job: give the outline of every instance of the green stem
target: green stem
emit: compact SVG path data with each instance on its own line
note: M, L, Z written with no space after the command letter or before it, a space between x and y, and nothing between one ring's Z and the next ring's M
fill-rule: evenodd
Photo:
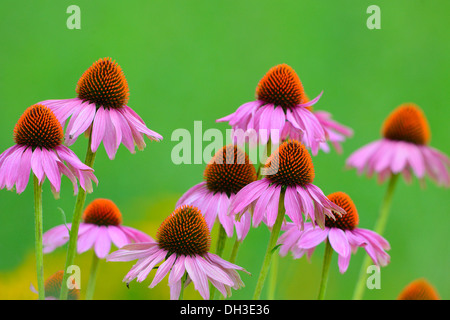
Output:
M274 225L273 225L267 248L263 262L254 293L253 300L259 300L261 295L262 289L264 285L271 262L272 256L275 250L281 227L285 215L284 206L284 192L282 192L280 196L278 213L277 218Z
M387 222L392 201L394 191L397 180L398 180L399 174L396 174L391 176L383 201L378 218L376 224L374 228L374 232L378 233L379 235L383 234L386 227ZM353 300L361 300L363 296L365 288L366 281L367 269L370 266L371 262L370 256L366 255L363 262L362 267L360 271L359 278L356 285L353 297Z
M323 263L322 273L320 285L319 289L318 300L324 300L325 293L328 281L329 273L329 269L331 261L333 250L329 242L330 241L326 241L326 245L324 254Z
M216 249L216 254L221 257L223 253L225 247L225 243L227 238L226 232L223 226L219 223L218 240L217 238Z
M227 238L226 232L223 226L219 222L219 228L217 241L216 246L216 254L220 257L222 256ZM210 295L211 299L214 299L215 297L216 289L212 284L210 287Z
M270 300L274 300L275 296L276 283L278 271L279 258L279 254L275 254L272 258L270 269L269 280L268 292L268 296L267 299Z
M78 194L75 205L68 246L66 259L65 270L68 270L69 267L74 264L75 257L77 248L77 243L79 226L81 221L83 211L86 198L86 191L80 187ZM92 134L90 134L89 139L85 160L86 165L92 168L94 163L96 153L91 152L91 146ZM66 271L64 274L61 287L60 300L67 300L68 292L68 286L66 285L69 275Z
M187 278L187 275L185 271L185 274L182 276L181 281L181 286L179 298L178 300L183 300L184 290L185 282Z
M94 250L93 251L93 255L92 262L89 279L87 287L86 296L86 300L92 300L93 298L95 287L99 262L100 260L97 256Z
M36 260L37 280L39 300L45 300L44 270L43 255L43 220L42 197L42 188L37 177L33 174L34 180L34 199L35 221L35 252Z
M239 241L236 237L236 239L233 246L231 254L229 260L230 263L234 263L236 260L239 248L242 242L243 241Z

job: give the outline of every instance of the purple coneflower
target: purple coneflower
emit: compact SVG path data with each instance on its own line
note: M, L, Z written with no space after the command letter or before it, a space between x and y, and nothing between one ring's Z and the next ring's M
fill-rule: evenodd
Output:
M14 129L14 139L16 144L5 151L0 156L0 189L6 188L10 191L15 185L18 195L24 191L29 181L30 171L35 175L41 185L46 177L50 183L52 192L58 198L61 185L61 176L65 175L73 182L74 193L78 192L77 178L82 189L92 192L92 181L98 182L91 168L81 162L73 151L62 144L63 132L62 126L53 113L46 105L37 104L28 108L20 118Z
M269 158L261 172L265 177L249 184L238 192L231 205L230 213L235 214L249 210L253 213L253 226L257 227L263 221L271 229L271 233L253 298L259 299L269 268L278 237L285 215L289 216L298 228L303 228L304 224L302 213L305 215L305 219L309 218L323 229L326 215L333 219L335 214L345 214L344 210L329 200L318 187L312 184L314 177L314 169L311 157L304 145L295 140L289 140L282 143L279 147Z
M120 66L110 58L104 58L97 61L85 71L79 80L76 89L77 97L72 99L54 100L49 100L42 102L52 109L59 121L63 123L71 117L66 129L65 141L68 146L72 145L80 134L85 132L93 135L90 147L94 154L102 141L109 158L113 160L121 142L131 153L135 153L135 143L141 151L146 145L142 136L146 135L149 139L157 141L161 140L162 136L146 127L145 123L137 113L127 106L129 95L129 89L126 79Z
M334 213L345 214L344 210L333 203L324 195L320 188L313 184L315 173L311 157L304 145L295 140L288 140L281 144L277 150L271 155L263 169L265 177L249 184L240 190L233 201L231 211L236 214L251 209L253 213L253 226L257 227L263 220L270 228L274 225L279 209L280 194L284 191L284 206L286 213L299 228L303 227L304 220L302 214L304 213L305 219L309 218L320 226L324 227L325 215L334 218Z
M342 148L341 144L345 139L347 137L351 137L353 134L353 130L348 127L343 125L332 119L332 116L329 112L321 110L314 110L312 106L306 108L311 111L315 115L319 122L322 126L325 132L326 138L325 142L320 143L320 148L325 152L329 152L330 148L327 142L330 142L338 153L342 153ZM309 102L309 98L305 95L305 102Z
M196 207L186 205L178 208L168 217L164 220L157 232L157 241L152 240L148 242L127 245L107 256L107 261L127 261L138 260L123 280L128 283L134 279L140 282L147 278L152 269L161 262L149 287L153 287L157 284L169 273L168 281L170 288L170 298L174 300L179 298L187 284L191 281L204 299L209 299L210 295L208 281L226 297L231 295L231 288L238 289L244 285L236 270L247 272L243 268L226 261L214 254L208 252L210 247L210 231L202 214Z
M358 247L364 248L374 263L378 266L384 266L388 264L390 260L389 256L385 251L390 249L389 243L384 238L372 231L367 229L358 228L359 218L356 207L350 197L346 194L342 192L336 192L327 196L331 201L346 211L345 215L338 217L335 220L325 217L325 229L318 228L312 223L306 223L304 230L299 230L295 224L291 223L287 223L283 229L285 231L279 240L280 248L280 255L286 255L290 250L295 259L300 258L305 254L310 257L316 247L324 241L328 241L332 248L339 256L338 260L339 272L345 273L349 265L351 253L355 253Z
M93 248L94 252L89 279L86 292L86 300L93 299L99 259L105 258L111 250L111 244L115 244L119 248L131 243L147 242L153 240L150 236L136 229L122 225L122 216L120 211L112 200L98 198L91 202L86 208L83 214L83 222L79 224L77 243L77 252L80 254ZM69 231L72 225L68 224L55 227L49 230L43 235L44 253L52 252L54 249L63 245L69 241Z
M122 225L122 214L114 202L108 199L104 199L98 198L91 202L86 208L83 214L83 222L79 225L77 252L80 254L92 248L99 259L107 257L113 243L118 249L127 244L138 242L144 242L149 241L151 237L140 231L130 227ZM59 225L49 230L43 235L44 253L49 253L66 243L69 239L69 232L71 224L66 225Z
M401 105L392 112L385 121L382 128L382 132L383 138L369 144L354 152L347 160L347 166L356 168L361 175L365 170L370 177L376 171L381 182L393 175L401 173L406 180L410 183L412 177L412 173L418 178L423 180L426 174L438 184L448 187L450 184L450 177L447 169L450 164L450 159L444 154L428 145L430 138L430 130L426 117L420 108L416 104L409 103Z
M317 97L309 102L305 102L305 95L303 86L298 76L292 68L285 64L280 64L270 69L267 73L260 81L256 90L256 101L252 101L242 105L233 113L227 116L217 120L217 122L229 122L234 131L233 136L240 143L244 142L238 136L239 132L250 133L251 140L258 141L262 144L267 144L270 138L272 143L279 144L287 138L303 141L308 148L310 148L314 156L318 152L320 143L325 141L325 132L318 120L307 107L311 106L319 100L321 94Z
M44 285L45 289L45 300L58 300L60 295L61 288L63 277L64 271L60 270L48 278L46 280ZM76 284L74 279L72 282L73 288L70 289L68 295L68 300L80 300L80 293L79 284ZM38 293L35 287L31 283L30 290L34 293Z
M450 177L448 170L450 160L446 155L428 145L430 138L430 129L426 118L422 110L416 105L412 103L399 105L386 119L382 127L382 139L373 142L356 151L348 158L346 163L348 167L356 168L360 175L365 171L369 177L376 173L378 174L378 180L382 182L389 178L389 183L374 230L378 234L383 234L386 225L396 183L401 174L409 184L414 174L424 184L426 174L439 185L450 186ZM366 256L354 294L354 300L361 299L365 288L365 270L370 262Z
M192 205L198 208L204 216L208 226L211 230L217 217L221 225L224 229L228 237L232 238L235 225L238 239L242 241L245 237L249 230L251 222L251 217L249 211L245 212L239 220L235 220L234 215L229 215L229 211L230 205L236 195L243 187L256 180L257 177L255 167L250 161L248 155L242 150L236 146L230 145L224 147L215 154L204 170L204 181L190 188L178 201L176 206L187 205Z

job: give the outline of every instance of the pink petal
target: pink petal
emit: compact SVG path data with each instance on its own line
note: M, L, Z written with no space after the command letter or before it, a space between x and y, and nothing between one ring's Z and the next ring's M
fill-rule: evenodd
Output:
M57 163L59 161L54 151L51 151L44 149L41 154L42 163L42 167L45 173L45 174L57 192L61 191L60 190L61 180L61 173L59 170Z
M162 280L172 268L176 259L176 254L171 254L167 260L158 267L157 271L153 280L149 287L150 288L152 288Z
M194 284L195 288L205 300L209 300L209 291L208 280L204 271L197 263L197 259L203 259L198 256L193 257L189 256L185 256L185 268L188 273Z
M340 255L346 257L351 254L350 253L350 246L343 230L338 228L330 228L328 236L331 245L336 252Z
M319 228L315 228L313 229L305 230L297 244L300 248L309 249L315 247L326 239L328 235L329 230L330 229L326 228L323 230Z
M93 122L92 133L92 137L91 148L92 152L96 152L105 134L106 123L107 111L102 107L100 107L97 111Z
M120 226L116 226L110 225L107 229L109 237L116 247L120 248L129 243L127 235L122 231Z

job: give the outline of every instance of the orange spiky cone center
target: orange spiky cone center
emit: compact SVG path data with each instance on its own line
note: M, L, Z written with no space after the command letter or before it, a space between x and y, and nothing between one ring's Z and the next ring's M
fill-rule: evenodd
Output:
M206 167L204 172L204 176L206 183L208 189L214 192L224 192L228 195L235 194L248 184L256 180L256 171L247 154L236 146L230 145L224 147L216 153L210 162Z
M301 103L304 97L304 91L303 86L298 76L292 68L285 64L280 64L270 69L258 84L256 91L256 96L258 100L261 100L267 103L271 103L277 106L281 106L285 110Z
M279 147L269 158L265 166L267 178L274 183L283 186L305 185L309 183L312 183L315 175L314 168L311 157L305 146L296 140L289 140L282 143Z
M407 286L403 290L398 297L398 300L441 300L436 290L429 282L424 279L419 279L412 282Z
M83 222L88 223L95 224L101 226L107 226L111 225L116 226L120 225L122 221L122 216L120 211L113 201L106 199L94 199L86 208L83 214Z
M399 141L404 141L420 145L424 145L428 143L430 139L430 129L426 118L422 110L417 106L413 104L403 104L394 110L385 120L382 129L382 134L384 138Z
M14 139L17 144L32 147L33 149L38 147L50 150L61 144L63 137L63 128L52 111L44 105L37 104L28 108L21 116L14 129Z
M336 220L331 219L327 215L325 218L325 226L331 228L338 228L344 230L352 230L356 228L359 222L359 218L356 207L352 200L346 193L342 192L336 192L327 196L329 200L346 211L346 214L342 215L335 215Z
M120 66L110 58L104 58L97 61L90 67L86 70L77 83L76 91L78 95L78 98L91 103L95 103L97 107L102 106L106 108L120 108L127 104L129 97L129 89L126 79Z
M202 214L198 208L186 205L176 209L170 216L165 219L159 228L157 234L157 239L160 248L167 250L170 254L174 253L180 255L190 256L199 255L203 255L209 251L211 239L210 231Z
M44 284L45 292L45 297L48 297L59 298L60 296L61 287L63 279L64 273L62 270L60 270L48 278L46 280ZM78 300L80 295L80 290L75 288L71 289L69 289L68 294L68 300ZM71 283L75 284L74 279Z

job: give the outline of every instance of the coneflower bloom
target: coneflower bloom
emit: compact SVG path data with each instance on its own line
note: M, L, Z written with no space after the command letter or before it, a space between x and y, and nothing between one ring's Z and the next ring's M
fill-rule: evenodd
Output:
M342 153L342 149L341 142L345 141L346 137L351 137L353 134L353 130L348 127L343 125L332 119L332 116L329 112L321 110L314 110L312 105L308 109L314 114L325 131L326 141L320 144L320 148L325 152L329 152L330 148L329 147L328 142L330 142L338 153ZM305 95L305 102L309 102L309 98Z
M412 282L406 286L398 296L397 300L440 300L440 297L436 290L427 280L423 279L417 279Z
M73 151L62 144L63 132L62 126L53 113L46 105L37 104L28 108L20 118L14 129L14 139L16 144L5 151L0 156L0 189L6 188L11 191L14 186L18 195L24 191L29 181L30 171L36 176L41 185L46 177L50 181L52 193L58 198L61 185L61 176L65 175L73 182L74 193L78 192L77 178L84 191L92 192L92 181L99 182L93 173L93 169L87 166L80 161Z
M46 279L44 286L45 288L45 300L59 300L61 288L64 272L65 271L61 270ZM68 294L68 300L79 300L80 296L80 289L78 289L79 283L77 287L73 279L73 288L69 289ZM30 290L35 293L38 293L34 286L31 283Z
M308 148L311 148L313 155L317 154L320 143L325 141L325 132L318 120L307 108L317 102L322 94L310 101L305 102L305 95L303 86L298 76L292 68L285 64L280 64L270 69L267 73L260 81L256 89L256 100L243 104L233 113L227 116L217 120L217 122L229 122L233 129L233 138L242 143L243 141L239 139L238 133L250 133L251 141L257 141L262 144L267 144L270 138L272 143L279 144L287 138L303 141ZM254 134L252 138L251 133Z
M234 215L229 215L230 204L233 200L236 194L244 187L257 179L256 171L254 166L250 161L248 155L242 150L236 146L228 145L219 150L207 165L204 171L204 181L190 188L178 201L176 206L188 205L192 205L198 208L204 216L208 226L211 230L217 218L226 231L228 237L232 237L235 225L238 239L243 241L249 229L251 222L251 216L249 212L244 212L239 220L234 219Z
M170 289L170 299L179 299L182 283L186 285L192 281L196 289L205 300L210 298L208 280L226 297L231 295L231 288L238 289L244 285L237 271L238 270L246 272L243 268L226 261L214 254L208 252L211 240L210 231L202 214L198 209L192 206L187 205L178 208L164 220L157 232L157 239L148 242L128 245L117 251L112 253L107 257L107 261L127 261L138 260L123 280L128 283L134 279L140 282L146 279L154 267L161 262L149 287L152 288L157 284L169 273L168 282ZM185 272L188 280L183 281Z
M361 148L353 153L347 160L346 164L350 167L356 168L360 174L366 171L369 176L376 172L381 183L392 175L401 173L407 182L411 181L412 173L421 180L424 180L426 174L438 184L448 187L450 184L450 177L448 171L448 166L450 166L450 159L443 153L429 146L430 136L430 129L426 118L422 110L415 104L410 103L401 105L397 108L388 116L383 125L382 130L382 139L373 142Z
M268 159L262 171L264 178L251 183L240 190L233 200L231 212L235 213L244 212L250 208L253 212L253 226L257 226L263 221L271 228L274 224L278 214L280 195L284 191L284 206L286 213L296 225L302 228L304 223L302 212L304 213L305 219L309 218L323 228L326 215L334 220L334 214L345 214L344 210L328 199L319 188L313 184L315 173L311 157L305 146L296 140L289 140L282 143L279 147Z
M352 252L355 253L358 247L364 248L374 263L378 266L384 266L389 263L390 258L386 251L390 249L389 243L382 237L373 231L366 229L358 228L359 218L355 204L348 195L342 192L338 192L328 195L329 200L346 210L346 214L333 220L327 217L325 219L325 229L318 228L312 223L306 223L304 230L299 230L297 226L292 223L288 223L283 227L284 233L280 236L278 244L281 244L280 251L280 255L286 255L290 250L295 258L299 258L306 254L309 259L315 248L321 243L328 240L333 250L337 252L339 257L338 260L339 272L344 273L348 268Z
M93 248L97 257L101 259L105 258L110 251L112 243L119 248L127 244L141 242L151 241L151 237L140 231L133 228L122 225L122 216L120 211L113 201L99 198L91 202L86 208L83 214L83 221L79 227L77 246L77 250L79 254ZM69 239L69 231L71 224L66 225L60 225L53 228L44 233L43 237L44 253L48 253L65 244Z
M91 151L95 153L102 141L109 158L113 160L121 142L131 153L135 153L135 143L140 151L145 147L144 134L150 139L157 141L161 140L162 136L148 128L140 116L127 105L129 97L129 89L126 79L120 66L110 58L104 58L97 61L85 71L79 80L76 87L77 98L58 100L47 100L42 102L52 109L59 121L64 124L69 117L71 117L66 129L65 141L68 146L72 145L81 133L92 133Z

